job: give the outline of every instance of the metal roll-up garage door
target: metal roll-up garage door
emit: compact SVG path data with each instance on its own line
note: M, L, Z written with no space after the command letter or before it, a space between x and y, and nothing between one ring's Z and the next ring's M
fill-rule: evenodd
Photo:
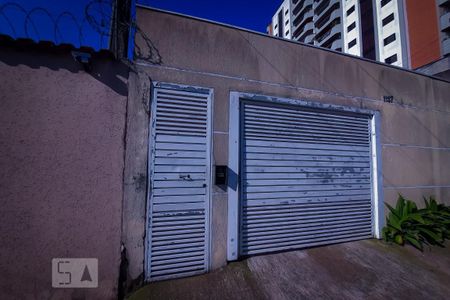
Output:
M278 104L258 103L254 101L243 101L241 108L243 112L241 119L241 188L240 251L241 255L247 255L369 238L373 236L372 223L370 131L370 117L362 114L345 113Z
M148 211L147 248L147 280L155 280L192 275L207 272L209 264L209 195L210 171L211 99L212 95L209 89L186 87L157 83L153 92L151 123L150 176L150 195Z

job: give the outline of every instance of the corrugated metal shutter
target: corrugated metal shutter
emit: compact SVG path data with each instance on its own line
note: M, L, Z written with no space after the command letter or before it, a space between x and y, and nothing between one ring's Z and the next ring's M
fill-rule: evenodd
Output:
M210 180L210 136L211 128L210 124L211 94L209 89L179 88L170 85L158 84L154 90L152 109L152 142L150 159L151 163L151 183L149 212L148 251L147 263L150 280L155 280L192 275L207 272L209 263L209 191L208 187Z
M285 105L263 104L247 101L242 101L243 117L241 125L243 132L241 143L241 192L241 220L240 249L241 255L246 255L361 239L372 237L372 217L370 165L370 124L368 116L363 115L316 110Z

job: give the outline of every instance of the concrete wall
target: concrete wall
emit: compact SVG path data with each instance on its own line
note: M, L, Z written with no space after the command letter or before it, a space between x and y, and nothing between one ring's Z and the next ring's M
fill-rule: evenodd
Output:
M124 142L128 69L123 65L104 58L93 56L93 71L87 74L68 52L52 53L2 47L0 51L0 113L0 213L1 217L0 234L2 246L0 252L0 299L116 299L119 273L120 255L121 209L123 192ZM80 258L99 258L99 287L95 289L52 289L51 260L59 257Z
M213 164L226 165L228 161L228 110L230 91L246 92L322 102L376 110L380 111L382 123L381 133L384 195L386 202L394 203L398 192L419 201L422 196L435 195L439 200L450 204L450 135L450 102L448 98L450 91L450 84L414 73L348 56L211 23L142 8L137 9L137 20L139 26L145 34L137 33L136 67L139 71L139 76L133 77L131 84L141 96L136 102L136 113L143 114L147 109L148 92L139 89L148 89L152 80L214 88L213 155ZM215 186L212 195L212 268L218 268L226 263L227 192ZM124 206L132 207L128 218L136 231L123 234L144 236L145 224L145 197L135 197L131 205L125 196ZM142 274L144 246L142 239L138 245L133 244L133 250L128 252L132 274ZM148 132L141 131L136 133L130 132L129 141L148 140ZM148 147L137 149L133 155L146 159ZM384 103L383 96L394 96L394 103Z

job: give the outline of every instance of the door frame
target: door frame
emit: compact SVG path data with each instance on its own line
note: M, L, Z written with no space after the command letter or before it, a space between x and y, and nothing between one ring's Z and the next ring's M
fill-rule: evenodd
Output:
M240 253L239 249L240 235L240 206L241 202L240 173L241 156L240 153L240 143L242 132L241 124L242 114L241 106L242 100L249 101L262 102L319 109L338 112L346 112L362 114L366 115L370 117L370 139L371 161L371 185L373 236L379 240L381 237L381 230L384 225L384 202L382 180L382 163L381 154L380 131L381 123L379 111L358 108L354 107L323 103L319 102L293 99L234 91L231 90L229 104L229 134L228 163L229 174L228 195L228 217L227 240L227 260L230 261L238 260Z
M156 81L152 81L150 88L150 108L149 125L148 146L147 169L147 186L145 231L144 252L144 277L146 282L152 281L150 274L151 250L151 243L152 239L150 227L151 223L150 221L152 209L152 185L154 174L154 167L156 139L156 133L155 129L156 123L156 88L166 88L181 91L196 92L204 94L208 94L209 102L207 108L207 122L206 145L206 182L207 186L205 192L205 220L206 224L205 237L206 241L205 258L205 273L211 269L211 228L212 204L211 197L212 187L211 185L213 181L212 175L213 131L214 89L209 88L190 85L162 82ZM159 276L158 280L164 280L165 278ZM167 278L176 278L176 276L168 276Z

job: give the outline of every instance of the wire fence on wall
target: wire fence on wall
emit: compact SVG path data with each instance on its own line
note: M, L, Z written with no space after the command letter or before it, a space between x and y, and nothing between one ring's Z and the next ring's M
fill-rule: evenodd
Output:
M109 40L111 36L111 31L113 19L113 7L117 1L111 0L91 0L84 3L82 1L78 2L82 9L77 8L77 11L64 11L56 13L52 12L52 8L48 4L36 7L25 7L25 5L11 1L0 3L0 33L16 39L21 38L25 38L32 39L36 41L50 41L56 44L71 44L77 47L88 46L97 49L105 49L109 48Z

